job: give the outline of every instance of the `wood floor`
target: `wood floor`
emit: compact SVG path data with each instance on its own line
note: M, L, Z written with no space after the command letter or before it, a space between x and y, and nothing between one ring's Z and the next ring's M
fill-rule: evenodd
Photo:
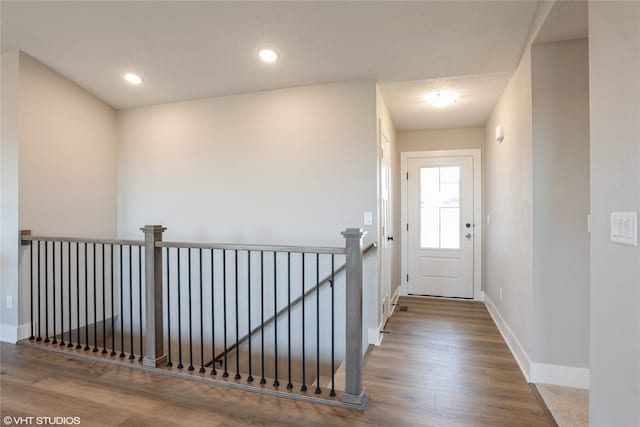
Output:
M525 380L483 304L474 302L413 298L400 298L399 305L408 307L408 311L396 311L388 323L382 346L374 348L367 359L365 371L365 386L371 401L367 410L363 413L223 388L197 382L164 376L120 366L82 359L19 345L1 344L0 416L78 416L82 425L135 426L237 426L243 425L319 426L554 426L549 414Z

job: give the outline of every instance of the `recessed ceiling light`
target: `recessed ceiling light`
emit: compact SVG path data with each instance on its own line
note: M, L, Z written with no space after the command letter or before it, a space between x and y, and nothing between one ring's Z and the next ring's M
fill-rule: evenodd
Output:
M133 85L137 85L141 84L142 80L142 79L139 75L132 73L127 73L122 77L129 83Z
M448 90L438 90L426 94L424 98L426 102L427 102L434 106L439 108L443 108L448 106L454 103L458 98L458 93Z
M271 63L275 62L278 58L279 56L277 52L275 50L266 48L264 49L259 50L258 54L261 60L266 63Z

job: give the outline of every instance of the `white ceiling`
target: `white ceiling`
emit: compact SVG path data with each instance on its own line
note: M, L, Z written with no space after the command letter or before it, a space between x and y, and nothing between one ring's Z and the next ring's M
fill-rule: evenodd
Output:
M21 49L119 109L189 99L223 95L326 82L361 79L380 80L383 93L399 130L482 125L520 57L536 6L536 1L354 2L42 2L2 1L2 50ZM462 96L454 108L434 112L420 103L423 89L433 83L434 77L457 86ZM281 58L275 65L265 65L256 60L256 49L269 45L280 52ZM138 72L146 81L139 87L133 88L124 83L121 76L126 71Z
M497 72L484 74L415 81L386 83L379 85L386 103L393 115L396 128L400 131L416 131L414 130L483 126L504 89L512 73L508 72ZM459 93L459 99L451 106L444 108L435 107L423 101L423 94L439 89L445 88Z

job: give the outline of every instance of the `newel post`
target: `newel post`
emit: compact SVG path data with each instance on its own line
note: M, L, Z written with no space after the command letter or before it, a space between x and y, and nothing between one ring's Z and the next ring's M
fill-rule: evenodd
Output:
M364 231L359 228L348 228L342 234L346 241L346 332L345 371L346 377L345 392L342 398L343 402L363 407L367 403L368 397L364 394L363 381L363 338L362 334L363 326L363 259L362 254Z
M145 254L145 315L146 325L144 343L143 365L152 367L156 367L165 362L163 331L163 289L162 274L163 268L162 247L156 247L156 242L162 242L162 233L167 229L160 225L147 225L141 228L145 236L144 242Z

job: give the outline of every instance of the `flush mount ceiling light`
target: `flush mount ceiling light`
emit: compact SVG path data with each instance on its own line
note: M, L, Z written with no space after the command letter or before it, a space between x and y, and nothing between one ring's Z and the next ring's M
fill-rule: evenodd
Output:
M278 53L275 50L267 48L264 48L259 50L258 55L262 62L269 63L274 63L279 57Z
M139 75L132 73L125 73L123 77L129 84L134 85L138 85L142 83L142 79Z
M443 108L448 106L454 103L458 99L458 95L456 92L448 90L438 90L428 93L424 97L425 101L438 108Z

